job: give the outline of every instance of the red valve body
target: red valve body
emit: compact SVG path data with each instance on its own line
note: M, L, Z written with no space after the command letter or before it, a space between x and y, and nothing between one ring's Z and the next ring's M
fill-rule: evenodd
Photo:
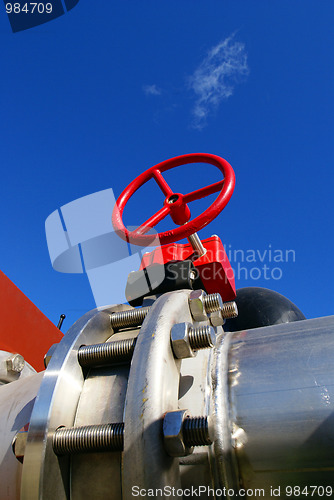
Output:
M213 236L201 242L206 250L206 254L194 260L193 263L197 270L207 293L219 293L224 301L230 301L236 299L236 293L233 269L231 266L222 243L218 236ZM154 251L144 255L139 269L143 269L153 264L165 264L171 261L180 261L190 259L194 254L194 250L190 244L179 244L174 243L162 246L158 251Z

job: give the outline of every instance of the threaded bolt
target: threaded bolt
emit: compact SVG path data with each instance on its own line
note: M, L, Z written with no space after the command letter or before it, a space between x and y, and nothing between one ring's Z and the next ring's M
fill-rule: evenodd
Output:
M215 332L212 326L202 326L195 328L189 323L185 322L186 323L179 323L174 325L171 330L171 342L174 355L177 359L182 359L194 357L196 353L194 351L201 349L209 348L214 346L216 342L216 337Z
M188 410L177 410L175 411L166 412L163 422L163 437L165 450L167 454L173 457L177 457L186 456L192 453L194 446L206 446L212 443L209 434L208 417L190 417Z
M21 373L24 368L25 364L25 361L23 356L19 354L12 354L6 361L7 371L17 374Z
M214 330L211 326L202 326L195 328L189 326L188 330L188 334L190 347L194 350L204 349L213 347L216 342L216 338Z
M223 304L220 294L216 293L207 295L205 291L201 290L193 290L189 296L189 306L191 314L194 320L198 322L208 321L208 314L213 313L211 312L221 311Z
M209 433L208 419L205 415L205 417L186 417L183 422L182 428L183 432L183 436L185 445L189 447L198 446L205 446L209 445L213 442L210 438Z
M223 302L219 293L214 293L216 294L211 294L204 296L203 300L205 309L207 313L213 313L211 312L221 311L223 319L233 318L238 316L238 312L237 305L235 301Z
M227 319L234 318L238 316L238 310L237 305L235 301L230 301L232 302L225 302L223 305L222 310L222 314L223 318Z
M133 327L141 325L149 311L150 307L149 306L138 309L134 309L123 311L112 313L111 318L111 325L113 329L117 329L129 327Z
M130 361L132 357L137 339L133 338L131 339L125 339L117 341L85 346L81 346L78 351L78 362L83 367L104 366L118 363L122 363Z
M111 424L93 425L69 428L61 427L56 430L53 437L53 449L56 455L69 455L78 453L93 452L118 451L122 451L124 446L124 423L109 423Z
M215 294L210 294L203 297L204 306L207 313L209 313L217 311L222 309L223 307L223 303L221 297L219 293L213 293Z

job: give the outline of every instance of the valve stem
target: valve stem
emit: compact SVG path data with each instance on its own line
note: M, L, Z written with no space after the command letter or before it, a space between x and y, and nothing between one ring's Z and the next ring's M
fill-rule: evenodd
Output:
M203 256L204 255L205 255L207 250L204 247L197 233L194 233L187 237L187 239L195 252L198 258Z

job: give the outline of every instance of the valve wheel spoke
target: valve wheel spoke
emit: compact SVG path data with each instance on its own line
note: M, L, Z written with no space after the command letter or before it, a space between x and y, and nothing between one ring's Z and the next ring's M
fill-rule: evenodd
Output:
M160 170L158 169L157 169L153 171L153 177L162 191L166 197L171 195L175 193L173 191L170 187L162 175Z
M131 233L136 236L139 235L143 235L165 218L170 212L170 208L168 206L164 206L159 210L142 224L136 230Z
M183 199L185 203L188 203L208 196L221 190L224 184L224 179L220 181L205 187L183 195Z

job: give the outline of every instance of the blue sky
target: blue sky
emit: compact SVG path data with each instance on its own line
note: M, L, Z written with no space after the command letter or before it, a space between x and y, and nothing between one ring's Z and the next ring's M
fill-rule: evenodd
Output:
M117 197L127 184L143 170L167 158L191 152L208 152L222 156L230 162L236 172L236 188L229 205L213 223L198 234L203 238L218 233L229 252L238 251L239 263L232 258L232 266L238 269L237 286L264 286L278 291L296 303L308 318L333 314L333 131L334 6L332 1L288 0L220 1L160 0L108 2L81 0L70 12L44 25L13 34L4 10L0 11L1 119L1 217L2 221L1 270L55 323L61 313L67 314L66 327L95 305L86 274L61 274L52 269L45 236L45 220L55 210L79 198L111 188ZM185 192L220 179L214 168L202 166L192 168L181 167L166 177L176 191ZM130 225L140 224L163 203L159 193L149 186L129 203L125 222ZM123 284L118 278L109 284L114 288L125 288L125 275ZM283 262L274 261L280 250ZM170 224L165 220L160 229L167 229ZM204 209L200 202L193 211ZM264 263L268 267L266 278L263 271Z

